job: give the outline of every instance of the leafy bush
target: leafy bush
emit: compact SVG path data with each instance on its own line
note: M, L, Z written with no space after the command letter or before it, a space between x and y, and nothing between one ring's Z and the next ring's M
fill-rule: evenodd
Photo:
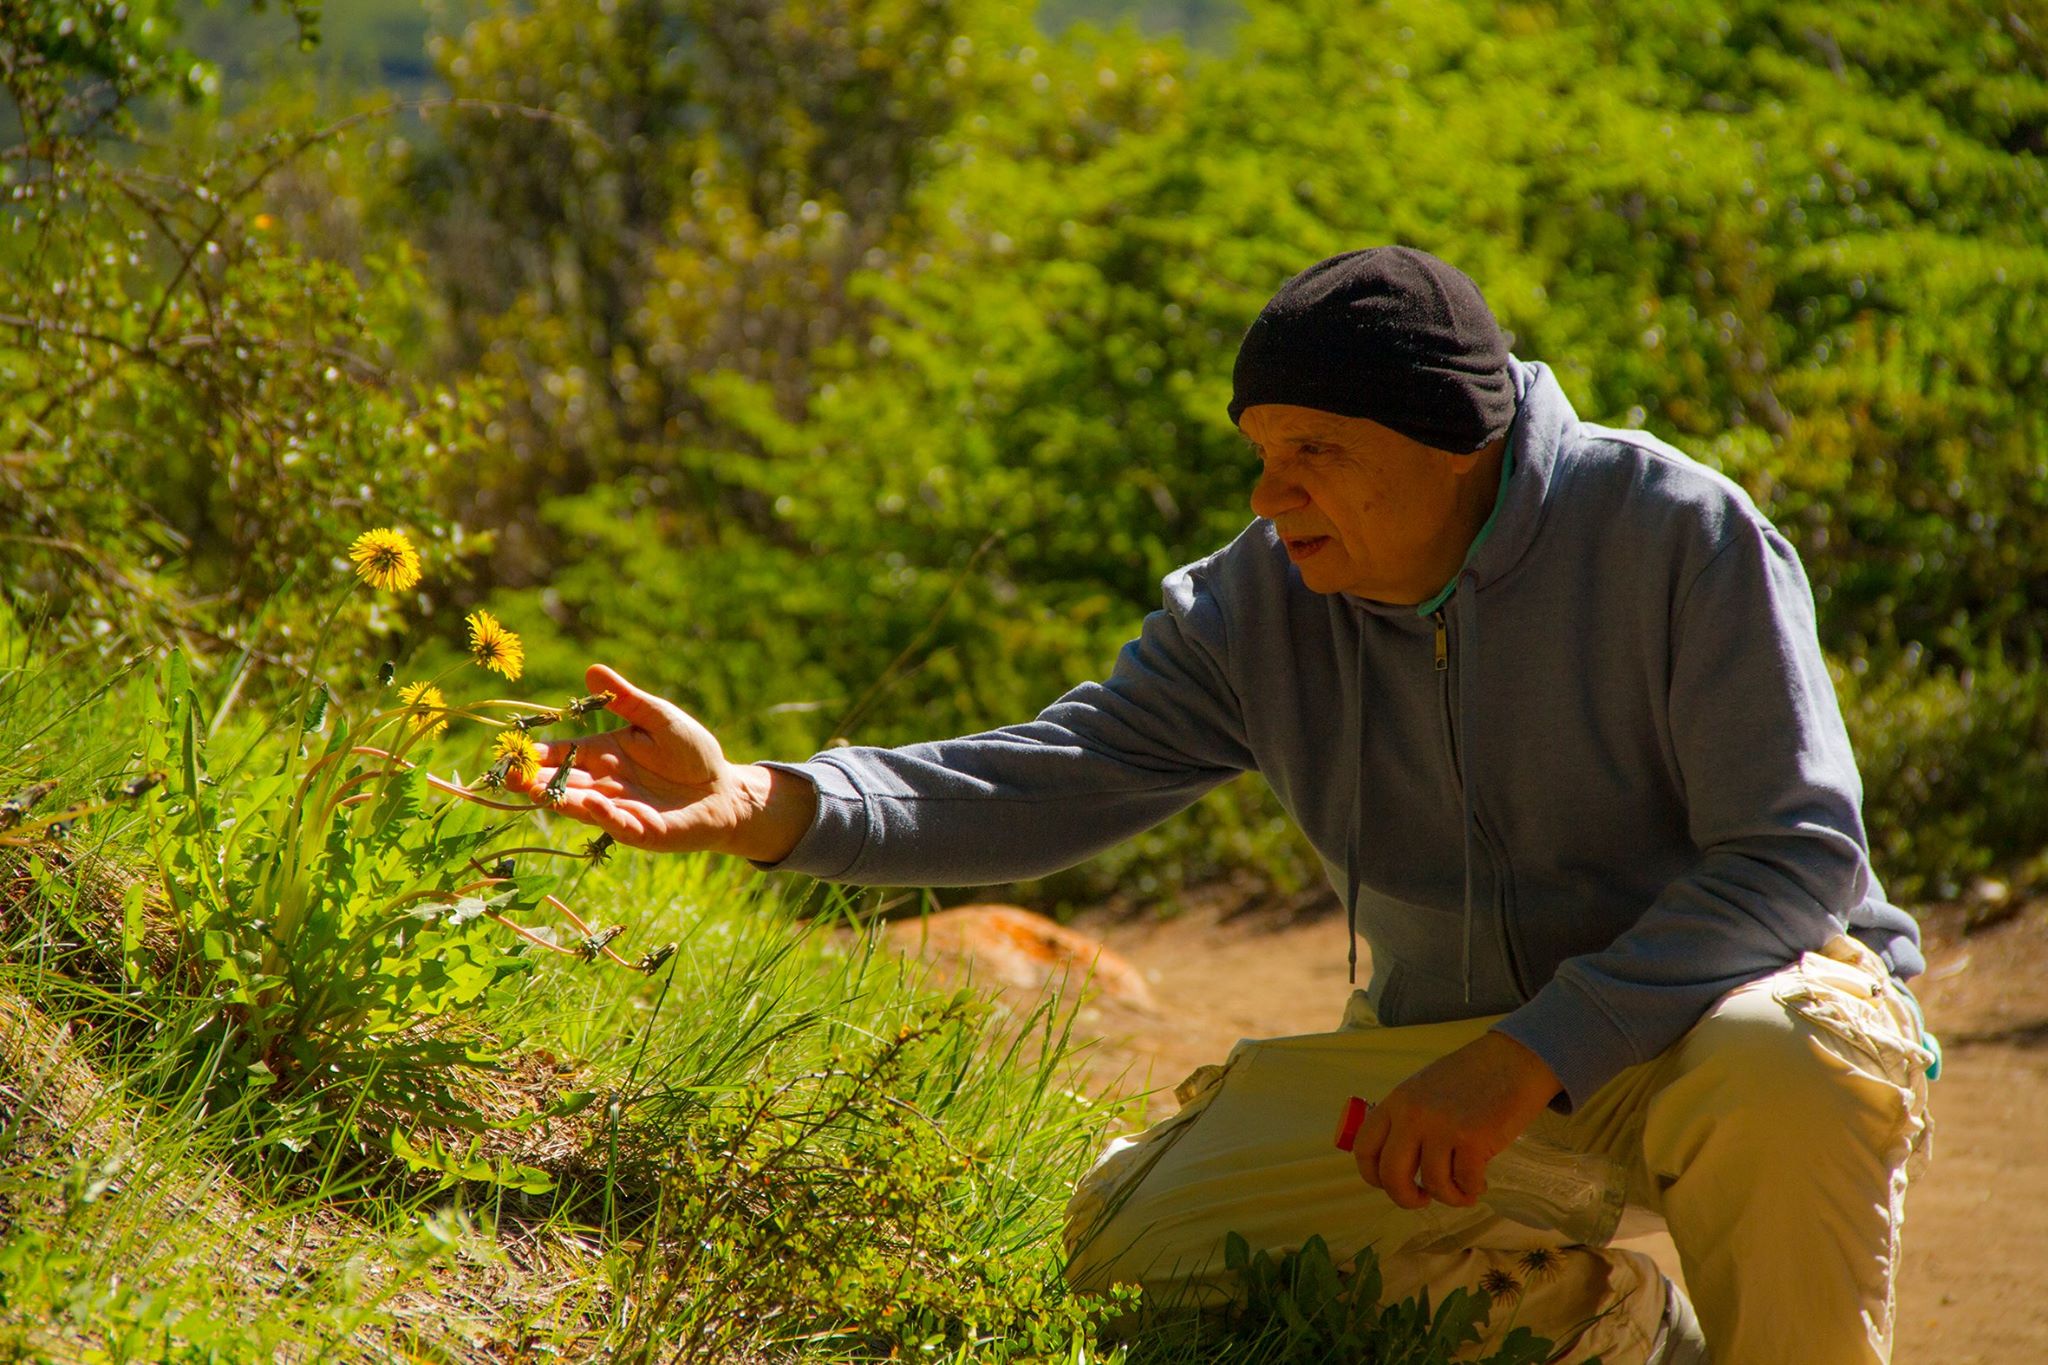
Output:
M2039 759L2048 748L2048 675L1992 659L1979 667L1959 669L1908 659L1883 672L1836 670L1837 684L1862 768L1874 859L1892 894L1911 900L1957 897L1977 875L1995 875L2019 885L2038 883L2048 871L2042 857L2041 831L2048 828L2048 775Z
M560 110L643 139L613 150L560 128L524 163L515 126L472 127L420 162L432 232L484 218L514 243L512 281L477 282L468 246L433 265L459 315L462 365L534 379L506 431L519 463L496 506L515 527L496 571L559 636L536 654L565 677L593 654L632 660L742 744L788 754L835 740L894 743L1017 720L1108 664L1172 566L1207 552L1244 524L1248 468L1222 417L1230 354L1249 317L1283 278L1319 255L1375 241L1408 240L1460 263L1479 279L1525 355L1550 362L1586 417L1648 427L1742 481L1799 545L1815 584L1825 648L1876 671L2034 667L2044 629L2048 493L2031 453L2048 441L2042 299L2048 297L2039 25L1999 24L1967 4L1801 8L1744 0L1614 5L1435 2L1404 7L1252 3L1227 60L1193 61L1173 44L1082 29L1050 41L970 4L906 14L866 7L859 38L809 9L657 7L570 36L551 7L477 26L440 49L459 90ZM1271 806L1224 797L1152 850L1195 869L1243 861L1227 820ZM1945 765L1957 820L1938 858L2011 863L2012 826L1965 817L1969 785L1992 774ZM869 43L928 83L887 118L858 98ZM861 208L854 162L829 152L874 120L900 171ZM1882 800L1869 813L1901 889L1934 874ZM632 32L688 36L676 65L628 76ZM1254 856L1293 880L1314 875L1297 845L1263 840ZM798 49L818 56L820 80L797 90L779 74ZM726 39L751 23L775 37L748 56ZM544 42L569 54L550 69L520 56ZM1084 883L1096 890L1134 864L1109 862ZM819 109L844 99L845 122L824 128Z
M2039 27L1955 3L1790 9L1756 0L1607 4L1248 5L1226 59L1194 59L1172 42L1079 27L1049 40L1001 5L635 3L593 20L577 5L495 10L433 44L456 107L423 135L381 137L356 156L301 103L280 139L175 122L159 146L133 147L122 102L205 87L140 8L78 7L79 40L14 19L11 94L45 161L16 158L1 260L27 311L10 321L0 503L19 530L0 578L18 612L52 609L75 636L144 642L176 628L197 674L233 650L259 690L304 664L311 630L297 592L254 614L320 553L322 515L371 499L423 533L436 560L487 548L490 582L412 602L441 612L493 587L534 624L537 676L564 687L599 653L691 703L739 746L792 755L836 740L892 743L1016 720L1108 664L1172 566L1210 550L1246 521L1242 456L1221 417L1230 351L1250 315L1282 278L1314 256L1371 241L1411 240L1467 267L1529 355L1549 361L1588 417L1647 426L1741 480L1797 543L1815 581L1824 645L1844 667L1921 680L2039 666L2048 493L2031 453L2048 441L2043 74ZM1247 792L1211 799L1191 825L1037 893L1057 900L1148 874L1158 886L1248 859L1289 883L1316 872L1294 841L1245 838L1273 809ZM2019 865L2032 836L1969 810L1966 792L1998 775L1944 762L1933 798L1954 813L1941 840L1913 839L1873 780L1872 831L1897 887L1953 884L1964 868ZM350 614L342 647L405 630L396 612ZM105 106L72 79L114 72Z
M260 693L305 663L315 625L291 585L317 576L340 518L379 511L422 532L436 561L454 559L461 537L429 498L429 471L479 450L475 405L467 390L403 371L400 341L421 293L420 257L400 243L384 243L366 259L368 281L300 250L263 206L264 187L290 163L346 135L346 124L292 126L222 141L178 125L176 138L145 134L134 105L205 97L212 76L177 46L168 5L93 3L10 6L0 16L0 86L11 99L10 142L1 161L0 290L11 302L0 319L0 604L112 656L176 638L203 673L227 655ZM399 626L360 607L338 625L344 650ZM292 13L309 25L313 8L293 3Z

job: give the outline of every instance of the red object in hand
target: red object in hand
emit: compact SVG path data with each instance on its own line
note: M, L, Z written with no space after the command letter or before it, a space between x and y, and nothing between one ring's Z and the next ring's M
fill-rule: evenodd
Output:
M1353 1096L1348 1099L1335 1136L1335 1145L1339 1150L1352 1151L1358 1134L1371 1106L1362 1098Z

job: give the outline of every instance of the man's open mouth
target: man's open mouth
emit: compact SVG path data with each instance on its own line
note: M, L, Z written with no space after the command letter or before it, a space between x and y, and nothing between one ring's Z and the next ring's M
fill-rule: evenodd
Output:
M1286 537L1283 542L1290 559L1299 562L1315 554L1328 544L1331 538L1327 536L1308 536L1306 537Z

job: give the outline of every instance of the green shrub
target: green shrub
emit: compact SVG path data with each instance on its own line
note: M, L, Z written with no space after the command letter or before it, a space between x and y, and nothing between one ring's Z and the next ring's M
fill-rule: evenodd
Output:
M1873 839L1873 861L1890 894L1908 901L1956 897L1974 876L1992 874L2024 884L2041 878L2041 831L2048 828L2048 772L2040 758L2048 749L2048 676L2037 669L2015 669L1994 658L1978 668L1930 667L1914 651L1887 670L1836 669L1837 686L1863 771L1866 817Z

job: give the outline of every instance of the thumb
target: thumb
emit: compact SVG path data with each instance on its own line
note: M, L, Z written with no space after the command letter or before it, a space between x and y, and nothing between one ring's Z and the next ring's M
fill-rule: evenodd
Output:
M633 725L652 730L670 722L669 704L662 699L637 687L618 672L603 664L593 664L586 671L586 687L591 693L612 692L615 698L606 708Z

